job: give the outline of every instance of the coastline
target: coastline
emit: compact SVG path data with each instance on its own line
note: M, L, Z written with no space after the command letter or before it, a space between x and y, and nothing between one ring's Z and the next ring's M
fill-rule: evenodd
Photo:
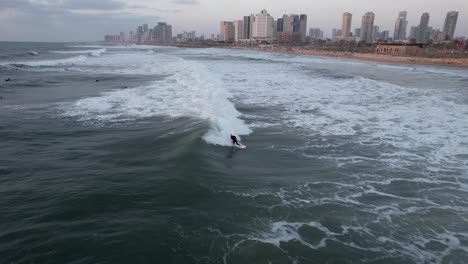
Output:
M299 55L316 56L340 58L361 60L362 61L368 61L390 63L402 64L421 65L463 68L468 68L468 58L430 58L410 56L388 55L384 54L364 53L353 52L331 51L318 50L314 49L296 48L266 47L243 47L233 46L231 47L222 47L225 48L232 49L251 50L265 52L279 53Z
M452 67L466 69L468 68L468 58L434 58L410 56L383 54L354 52L334 51L330 51L314 49L309 49L298 47L290 47L292 48L268 46L264 47L258 46L234 46L216 45L194 44L181 44L175 43L171 44L169 43L161 44L151 43L146 45L167 46L185 48L214 48L235 49L287 54L328 57L350 59L364 61L368 61L395 64L403 64L429 66Z

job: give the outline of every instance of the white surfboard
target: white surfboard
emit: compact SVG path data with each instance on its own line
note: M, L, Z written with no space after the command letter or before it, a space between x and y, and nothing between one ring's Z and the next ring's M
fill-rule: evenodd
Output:
M236 147L241 149L245 149L247 147L245 145L239 144L241 145L234 144L234 147Z

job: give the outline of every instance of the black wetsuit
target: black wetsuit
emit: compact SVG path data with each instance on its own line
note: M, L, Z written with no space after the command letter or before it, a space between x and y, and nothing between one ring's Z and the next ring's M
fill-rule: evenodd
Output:
M231 139L233 144L237 144L239 147L240 145L237 140L237 138L233 135L231 135Z

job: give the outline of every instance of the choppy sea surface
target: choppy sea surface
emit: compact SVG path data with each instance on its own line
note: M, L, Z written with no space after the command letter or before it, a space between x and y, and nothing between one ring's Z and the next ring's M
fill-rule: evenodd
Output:
M468 71L464 69L405 65L222 49L189 49L165 47L67 43L0 43L0 263L455 263L468 263ZM237 134L248 149L240 150L230 146L229 133Z

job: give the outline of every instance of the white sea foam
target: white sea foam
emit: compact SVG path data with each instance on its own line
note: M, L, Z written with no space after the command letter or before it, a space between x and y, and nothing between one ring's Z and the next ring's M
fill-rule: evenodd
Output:
M83 55L79 55L81 56L77 56L69 58L64 59L52 60L44 60L26 61L10 62L6 62L0 63L0 65L10 65L19 64L34 67L42 67L40 66L49 67L65 65L69 65L82 64L86 62L87 61L87 57Z
M248 126L240 119L241 115L230 101L231 94L223 88L223 84L207 71L201 65L178 58L158 57L162 60L166 59L160 68L151 70L171 75L145 86L122 90L118 90L106 93L101 96L83 99L73 104L65 109L65 115L76 117L83 122L111 122L155 116L169 116L173 117L188 116L208 120L211 128L203 137L206 142L219 145L230 145L229 137L230 133L238 135L248 135L251 131Z

